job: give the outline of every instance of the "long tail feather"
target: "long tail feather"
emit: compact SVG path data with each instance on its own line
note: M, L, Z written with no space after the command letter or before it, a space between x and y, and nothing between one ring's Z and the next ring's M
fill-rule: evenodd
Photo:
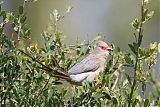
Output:
M38 68L47 72L48 73L52 74L52 76L67 80L69 82L73 83L73 82L70 77L68 73L63 70L57 69L53 69L45 65L35 58L34 58L28 54L23 51L19 49L20 52L24 54L28 57L32 59L34 61L40 64L42 67L38 66Z
M50 70L49 72L48 69L41 67L38 66L38 68L45 71L49 73L51 73L52 76L59 78L64 79L70 82L71 81L72 81L70 77L67 73L65 74L66 73L62 73L62 71L55 71L57 72L53 74Z

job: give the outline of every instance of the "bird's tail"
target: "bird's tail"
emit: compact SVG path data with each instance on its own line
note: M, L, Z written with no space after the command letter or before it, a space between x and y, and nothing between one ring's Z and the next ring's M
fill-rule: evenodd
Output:
M43 65L43 67L38 66L37 68L38 68L45 71L55 77L63 79L69 81L67 82L71 82L72 81L68 73L64 71L61 69L53 69L55 70L51 69L48 69L48 67L46 68L45 69Z
M73 82L68 73L62 69L56 68L53 69L45 65L35 58L33 57L21 50L19 50L20 52L24 54L28 57L30 58L34 61L41 65L41 66L36 67L38 68L45 71L46 72L50 74L55 77L63 79L71 83L73 83Z

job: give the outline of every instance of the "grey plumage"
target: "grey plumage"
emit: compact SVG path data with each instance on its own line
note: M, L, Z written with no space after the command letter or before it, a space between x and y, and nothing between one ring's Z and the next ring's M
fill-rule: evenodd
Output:
M93 52L84 59L78 63L73 66L68 72L70 76L71 79L76 82L81 82L85 80L89 81L90 82L91 82L97 77L100 72L104 72L103 71L105 67L106 60L109 53L109 49L110 49L106 43L102 41L98 41L96 45L96 48L92 51ZM103 48L104 46L104 50ZM106 50L105 48L106 46Z

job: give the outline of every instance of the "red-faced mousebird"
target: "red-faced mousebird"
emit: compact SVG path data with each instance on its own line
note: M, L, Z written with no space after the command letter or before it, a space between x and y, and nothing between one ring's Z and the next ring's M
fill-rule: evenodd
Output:
M92 52L85 58L81 61L76 64L68 70L68 72L65 71L61 69L57 69L49 67L41 63L41 62L34 58L29 55L21 50L20 51L29 57L34 61L40 64L42 66L37 67L51 74L54 74L51 76L53 76L64 79L72 83L80 83L84 81L92 82L96 79L98 78L99 73L102 73L104 71L106 63L107 58L111 50L112 50L105 42L101 41L97 41L96 46Z
M89 55L81 61L73 66L73 67L68 70L69 75L72 80L73 81L77 82L81 82L85 80L91 82L97 78L100 72L103 72L105 68L106 62L107 56L108 58L109 53L112 49L104 42L102 41L98 41L95 48L91 53L90 55Z

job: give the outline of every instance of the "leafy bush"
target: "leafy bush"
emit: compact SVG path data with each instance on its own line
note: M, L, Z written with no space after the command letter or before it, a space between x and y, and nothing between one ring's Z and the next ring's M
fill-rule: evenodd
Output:
M50 14L51 22L52 20L51 26L54 30L51 32L47 31L43 31L42 35L44 40L44 48L38 48L36 44L27 42L30 41L30 34L31 30L29 26L27 25L26 20L27 19L24 13L25 6L28 1L24 0L24 4L21 6L19 6L19 11L18 15L13 14L12 12L8 12L2 9L0 4L0 16L2 20L0 27L0 96L0 102L1 106L21 107L38 106L47 107L66 106L70 107L81 106L96 106L100 107L107 106L115 107L119 106L128 107L142 106L146 107L151 106L160 106L160 86L158 81L154 77L154 66L156 63L158 52L160 52L160 44L152 43L146 48L141 47L141 43L143 42L144 33L143 27L144 23L145 23L152 18L154 12L144 8L148 5L148 0L142 0L141 7L141 19L136 18L131 24L135 30L134 37L135 37L135 41L129 45L132 52L122 52L119 47L117 47L113 44L111 45L113 49L105 69L103 76L100 76L101 84L89 83L86 82L81 85L71 85L67 88L66 84L69 85L70 84L65 82L59 78L55 77L53 72L57 70L65 72L78 61L90 52L94 47L92 44L97 40L102 39L100 35L91 41L80 43L82 44L68 46L64 44L63 35L58 29L57 25L64 17L64 15L60 15L56 9ZM12 37L5 32L5 29L8 24L13 28ZM153 86L155 92L150 92L147 96L146 87L149 85ZM43 65L46 65L49 69L52 68L51 71L47 70L42 70ZM66 13L69 13L72 8L70 6ZM139 92L139 88L141 88L141 97ZM27 56L29 55L33 58Z

